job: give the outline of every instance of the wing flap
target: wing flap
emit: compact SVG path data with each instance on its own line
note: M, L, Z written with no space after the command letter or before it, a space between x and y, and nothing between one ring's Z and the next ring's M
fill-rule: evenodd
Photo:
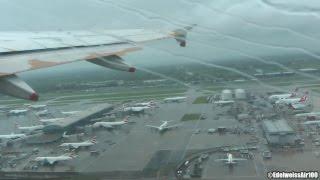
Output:
M233 161L247 161L247 159L241 158L233 158Z
M159 127L151 125L145 125L148 127L152 128L159 129Z
M116 55L111 55L111 56L89 60L86 61L105 67L113 69L122 71L135 72L135 68L125 63L124 62L122 58Z
M167 126L167 129L176 128L182 125L183 124L174 124L176 125Z

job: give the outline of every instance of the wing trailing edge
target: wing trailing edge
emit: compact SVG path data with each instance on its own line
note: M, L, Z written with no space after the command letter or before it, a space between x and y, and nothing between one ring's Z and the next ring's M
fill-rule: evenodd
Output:
M87 60L87 61L95 64L98 65L112 69L123 71L131 72L135 72L136 68L129 65L125 63L123 59L120 56L116 55L112 55L110 56L97 58L89 60Z

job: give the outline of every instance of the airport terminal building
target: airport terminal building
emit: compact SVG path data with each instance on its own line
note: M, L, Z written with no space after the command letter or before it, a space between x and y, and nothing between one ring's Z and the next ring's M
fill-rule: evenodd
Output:
M113 108L114 107L110 104L104 103L105 104L100 104L87 109L78 113L78 114L59 120L52 123L51 124L44 127L43 130L44 133L53 133L65 131L72 127L73 127L76 125L78 125L83 122L89 120L93 118L96 118L100 116L104 113L111 111Z
M262 123L262 127L264 132L264 134L269 144L269 145L276 146L295 145L296 145L299 139L299 137L296 133L289 125L285 120L267 120Z

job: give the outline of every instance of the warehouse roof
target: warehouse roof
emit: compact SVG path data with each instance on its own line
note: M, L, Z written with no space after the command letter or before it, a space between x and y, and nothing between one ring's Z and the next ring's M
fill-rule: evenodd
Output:
M99 113L105 113L103 112L108 111L113 107L111 104L103 103L105 104L100 104L89 108L78 113L69 117L67 117L49 124L50 125L45 126L43 130L46 131L57 130L66 128L75 124L81 121L86 120Z
M268 133L272 134L276 133L274 134L287 133L294 133L294 131L288 124L285 120L276 120L270 121L272 120L266 120L268 121L264 121L263 124L264 130Z

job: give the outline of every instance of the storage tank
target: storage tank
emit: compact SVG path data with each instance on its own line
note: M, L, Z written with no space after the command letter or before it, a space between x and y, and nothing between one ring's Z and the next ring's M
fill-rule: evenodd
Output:
M236 89L235 92L235 98L238 99L246 99L247 95L246 97L246 93L244 89Z
M232 91L228 89L226 89L222 91L221 96L221 100L232 100Z

